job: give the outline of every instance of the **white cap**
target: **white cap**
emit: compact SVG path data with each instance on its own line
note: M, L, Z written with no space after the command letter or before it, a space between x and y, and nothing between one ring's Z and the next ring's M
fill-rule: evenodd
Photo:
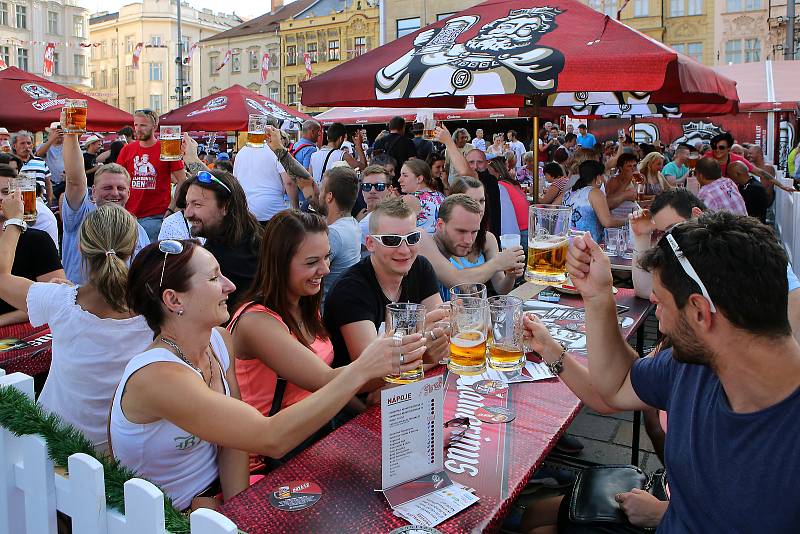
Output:
M9 133L9 131L4 127L0 127L0 134L4 134L8 135Z
M48 128L45 129L48 131L49 131L60 128L60 122L55 121L57 122L52 122Z
M96 135L92 135L84 142L84 146L88 146L93 143L97 141L102 141L103 137L100 136L95 134Z

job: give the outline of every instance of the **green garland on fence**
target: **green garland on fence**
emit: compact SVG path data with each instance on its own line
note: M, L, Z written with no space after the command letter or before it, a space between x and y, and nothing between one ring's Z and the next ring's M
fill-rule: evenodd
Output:
M66 469L68 465L68 456L77 453L85 453L102 463L105 482L106 503L108 507L124 514L124 483L133 478L139 478L135 472L121 465L118 460L96 453L90 441L77 429L61 421L57 415L48 413L17 389L8 386L0 388L0 425L16 435L40 435L46 442L49 456L55 466ZM188 516L175 509L170 498L165 493L164 498L165 526L167 531L175 534L190 533L190 524Z

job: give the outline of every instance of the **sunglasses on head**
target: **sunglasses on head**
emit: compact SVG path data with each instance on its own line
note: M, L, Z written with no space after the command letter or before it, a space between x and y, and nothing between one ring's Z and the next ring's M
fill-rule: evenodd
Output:
M204 184L211 184L212 182L217 184L224 188L228 193L228 194L232 195L232 192L230 188L208 171L200 171L196 176L197 181Z
M388 184L381 182L376 183L361 183L360 187L362 191L366 192L370 192L374 187L376 191L381 192L385 191Z
M404 240L408 246L417 245L421 239L421 231L415 231L405 235L391 234L369 234L375 239L379 241L384 247L395 248L400 247Z
M680 247L672 233L679 225L675 225L665 231L665 233L658 243L660 247L665 241L675 255L679 263L686 274L690 278L697 284L700 289L702 296L708 301L711 313L716 313L716 308L708 292L706 287L700 278L698 274Z
M167 256L170 254L179 254L183 252L184 246L182 242L169 239L160 241L158 247L160 252L164 252L164 262L163 262L159 285L159 292L163 284L163 279L165 271Z

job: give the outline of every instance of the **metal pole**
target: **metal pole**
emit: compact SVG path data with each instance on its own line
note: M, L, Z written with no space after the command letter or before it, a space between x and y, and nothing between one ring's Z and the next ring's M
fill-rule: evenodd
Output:
M794 35L795 13L795 0L789 0L787 3L787 25L786 38L784 50L784 60L793 60L795 55Z
M176 63L177 67L177 92L179 107L184 105L183 69L183 50L181 24L181 0L177 0L177 33L178 43Z
M539 151L538 147L539 143L539 99L536 95L533 106L533 116L534 144L533 148L534 161L533 192L532 190L533 203L536 204L539 202Z

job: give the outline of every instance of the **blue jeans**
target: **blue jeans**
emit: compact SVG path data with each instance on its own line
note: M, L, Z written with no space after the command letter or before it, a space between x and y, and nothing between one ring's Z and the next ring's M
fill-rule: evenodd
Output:
M163 215L154 215L138 219L138 223L144 228L151 242L157 242L163 220L164 219Z

